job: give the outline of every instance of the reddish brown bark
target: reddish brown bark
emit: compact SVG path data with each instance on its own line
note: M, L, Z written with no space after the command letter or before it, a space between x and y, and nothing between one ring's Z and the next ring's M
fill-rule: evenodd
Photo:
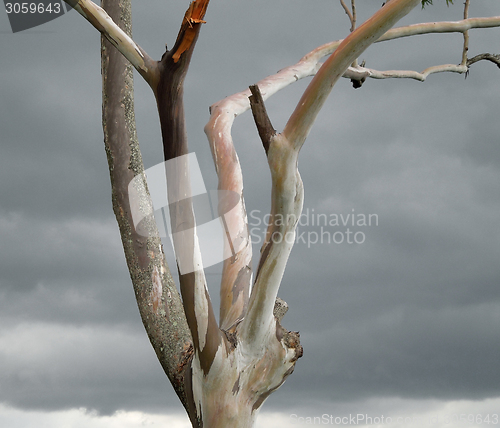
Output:
M184 81L201 27L209 0L197 0L191 3L185 14L177 39L173 48L165 52L159 64L159 79L158 86L154 90L156 97L161 127L164 155L166 161L188 154L188 146L183 103L183 91ZM200 353L200 362L204 372L208 372L222 337L213 310L208 294L206 295L209 306L208 332L206 345L201 350L199 345L198 328L194 305L194 296L195 282L204 280L203 272L197 271L185 274L179 273L180 288L187 320L193 339L195 350ZM182 225L183 230L195 228L195 220L191 200L188 198L170 205L170 214L173 230ZM184 242L185 246L194 248L194 242ZM169 183L176 181L166 177Z

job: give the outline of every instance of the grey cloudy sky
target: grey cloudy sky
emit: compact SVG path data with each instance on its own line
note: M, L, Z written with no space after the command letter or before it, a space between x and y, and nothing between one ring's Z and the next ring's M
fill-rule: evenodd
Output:
M305 185L305 215L279 294L291 307L283 323L289 330L299 330L305 352L292 376L264 405L258 427L289 427L301 417L354 414L440 418L434 426L465 426L444 420L457 413L491 415L500 411L500 164L499 126L500 70L490 63L477 63L467 76L444 74L430 76L425 83L406 80L370 80L356 91L345 78L336 85L301 153L299 168ZM109 178L101 128L99 34L75 11L32 30L11 34L6 12L0 13L0 397L0 427L91 427L95 428L155 426L187 427L187 419L149 344L139 316L111 206ZM336 0L254 0L247 2L212 0L185 85L189 137L208 189L216 189L216 178L203 127L208 119L208 106L291 64L320 44L345 37L349 30L348 19ZM375 69L423 69L431 65L460 62L462 38L460 34L417 37L374 45L361 57ZM249 112L236 120L233 135L243 168L247 211L258 255L263 215L269 211L270 181L265 156ZM187 2L136 0L134 6L134 39L155 59L173 45ZM135 89L138 132L146 168L162 162L161 145L154 97L138 76ZM281 131L307 82L299 82L266 102L274 126ZM416 9L400 23L462 19L461 1L448 8L443 0L424 10ZM470 56L484 52L500 53L500 29L471 30ZM374 214L371 226L312 225L318 213L327 217ZM500 6L496 0L472 1L471 16L500 15ZM370 16L383 1L358 1L359 22ZM211 293L217 302L218 266L208 269ZM362 240L361 244L347 244L347 227ZM325 241L335 233L340 244Z

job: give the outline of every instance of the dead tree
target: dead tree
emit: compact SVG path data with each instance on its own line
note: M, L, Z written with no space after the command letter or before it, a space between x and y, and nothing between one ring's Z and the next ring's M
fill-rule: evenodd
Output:
M102 33L103 123L105 145L111 178L113 207L120 229L125 254L143 323L158 358L187 412L193 427L252 427L261 404L290 376L303 351L297 334L282 327L281 320L287 309L286 303L277 298L278 290L294 240L295 230L303 205L303 185L297 168L299 152L319 111L336 82L343 76L351 79L355 87L360 87L367 78L411 78L424 81L431 73L442 72L466 73L471 64L483 59L499 64L498 57L490 53L468 58L468 29L500 26L500 17L468 19L469 0L465 4L463 21L420 24L390 30L396 22L418 5L430 2L419 0L389 0L363 25L356 27L355 1L349 6L339 0L351 22L351 34L343 40L325 44L303 57L299 62L260 82L211 106L209 123L205 127L219 181L219 212L224 221L227 235L226 248L231 255L224 260L222 269L220 319L217 323L208 292L201 259L189 183L185 158L188 153L183 104L183 84L209 1L195 0L189 5L173 48L165 52L159 61L154 60L131 39L131 0L102 0L102 8L87 0L65 0ZM135 128L133 97L132 65L150 86L156 98L161 126L165 161L178 160L167 172L168 197L174 240L178 263L180 296L167 266L153 212ZM251 108L272 176L272 187L270 220L254 281L251 264L251 246L244 203L242 173L231 135L234 118ZM464 33L464 46L460 64L434 66L423 71L377 71L357 62L359 55L373 43L419 34L458 32ZM286 86L307 76L314 76L282 132L274 130L263 101ZM143 212L142 233L133 218L133 211ZM237 202L228 200L224 191L238 195ZM132 199L130 182L134 183Z

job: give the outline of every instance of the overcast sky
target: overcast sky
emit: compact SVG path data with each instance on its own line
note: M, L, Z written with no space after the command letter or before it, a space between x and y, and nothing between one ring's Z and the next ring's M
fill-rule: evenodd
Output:
M305 186L304 216L279 294L291 307L282 324L290 330L300 330L304 353L293 374L262 408L258 428L288 427L315 416L393 418L387 426L480 427L479 421L453 422L456 414L493 418L500 413L500 156L499 134L500 70L491 63L477 63L468 76L444 74L430 76L425 83L407 80L370 80L355 91L345 78L336 85L302 150L299 167ZM134 428L144 426L187 428L189 423L148 341L139 316L111 204L109 178L101 128L100 38L96 30L74 11L34 29L12 34L5 11L0 16L0 427ZM208 189L216 189L216 177L203 127L208 119L208 106L291 64L320 44L347 36L350 24L337 0L254 0L246 2L211 0L186 83L186 108L191 151L196 153ZM243 168L246 204L256 254L270 200L270 179L264 152L249 112L236 120L233 135ZM458 34L418 37L379 44L362 54L369 68L422 70L431 65L460 62L462 37ZM134 39L155 59L174 43L187 1L135 0L134 7ZM138 132L146 168L163 160L154 97L137 75L135 89ZM266 102L273 125L281 131L306 84L304 80ZM462 18L462 1L448 8L442 0L424 10L416 9L399 24ZM469 55L500 51L500 29L472 30ZM472 1L471 16L500 15L498 0ZM359 22L367 18L383 1L359 1ZM329 222L341 216L367 217L367 225L335 225ZM218 265L208 269L211 294L217 303ZM356 419L357 425L373 426L381 420ZM330 223L316 225L319 214Z

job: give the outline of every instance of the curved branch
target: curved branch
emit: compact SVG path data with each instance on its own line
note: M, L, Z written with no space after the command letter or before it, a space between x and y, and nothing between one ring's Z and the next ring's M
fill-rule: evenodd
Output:
M158 69L157 62L152 59L140 46L136 44L128 34L117 25L104 9L100 7L90 0L63 0L75 9L95 27L113 45L125 56L151 87L155 87L158 77ZM132 29L124 29L130 32Z
M210 108L211 117L205 128L206 133L212 153L216 170L219 180L218 190L227 190L235 192L241 197L237 206L230 213L225 214L219 202L219 215L224 215L230 235L238 239L233 238L233 242L238 242L240 250L236 252L236 257L224 260L221 286L220 327L226 330L243 317L247 307L252 279L251 270L252 249L248 232L248 224L243 195L243 182L241 168L234 146L231 131L235 118L242 114L250 108L249 98L251 93L250 89L234 94L214 104ZM316 58L302 60L298 63L281 70L276 74L261 80L258 85L263 101L288 85L305 77L315 75L320 65L317 61L325 55L320 55Z
M474 56L474 57L467 60L467 66L469 66L479 61L483 60L487 60L494 63L495 64L500 68L500 54L494 54L484 53Z
M270 220L256 276L255 284L250 298L248 311L240 326L240 336L245 348L258 355L270 340L276 328L276 320L273 314L274 305L288 259L295 240L295 230L302 210L303 200L303 185L297 168L299 151L316 115L333 85L344 73L357 56L398 20L418 4L420 0L393 0L383 11L377 13L348 37L322 67L309 86L285 128L282 134L273 134L269 137L269 132L259 132L263 138L264 147L268 148L267 155L272 178L272 199ZM267 120L264 127L269 130L269 121Z
M273 311L278 292L287 262L295 240L295 230L302 211L303 203L303 184L297 168L299 149L282 134L275 134L270 139L270 144L267 156L272 179L271 210L266 238L261 250L261 255L254 285L251 295L248 310L240 329L241 338L251 352L259 354L269 341L276 330L276 322Z
M500 26L500 16L483 18L470 18L455 22L437 22L411 25L388 30L398 19L407 13L419 2L408 0L393 0L388 3L353 33L343 40L325 44L304 57L303 60L310 61L333 52L306 90L285 128L284 133L289 139L295 140L297 144L302 146L316 116L338 78L347 70L349 60L357 58L366 47L373 42L379 42L421 34L460 32L462 33L472 28L488 28ZM378 31L371 31L376 27Z
M211 117L205 128L205 132L208 138L219 180L219 190L231 190L240 195L240 201L238 205L229 215L225 215L230 235L239 237L243 248L234 258L225 260L223 270L221 289L221 310L220 324L222 329L227 329L243 316L248 298L251 279L250 263L251 259L251 247L248 234L246 212L243 197L243 185L241 169L232 138L231 129L235 118L250 108L249 97L252 93L248 89L230 96L214 104L210 108ZM291 84L308 76L314 76L322 65L319 61L325 56L332 53L343 41L336 41L318 47L303 57L298 63L280 70L277 74L269 76L257 83L264 100ZM411 35L410 33L419 33L440 28L434 24L430 25L404 27L400 29L389 30L379 41ZM369 70L360 70L356 68L349 68L345 73L346 77L357 79L370 76ZM481 19L470 24L488 26ZM225 210L221 209L219 214L223 215ZM448 24L447 29L451 28Z
M417 0L392 0L383 7L364 23L348 36L322 66L305 91L285 127L283 134L288 140L298 148L302 146L313 124L316 117L323 105L337 80L342 76L349 66L364 50L378 39L398 21L421 2Z
M324 57L333 53L343 41L343 39L321 45L301 58L298 63L287 67L274 74L263 79L257 83L265 101L273 95L293 83L306 77L314 76L322 65L319 61ZM251 94L248 89L230 96L210 106L211 118L205 128L205 132L212 137L211 141L217 141L219 131L222 135L221 139L231 135L231 128L235 118L251 108L248 98ZM500 26L500 16L495 17L471 18L465 21L451 22L429 23L418 24L391 29L379 38L375 43L422 34L463 32L465 28L491 28ZM370 76L368 70L349 67L343 75L351 79L355 79ZM470 61L488 58L482 57L477 59L473 57Z
M355 21L353 15L351 11L345 3L344 0L340 0L341 7L343 8L345 12L348 16L349 20L351 24L351 32L354 30L355 26Z
M235 118L250 108L249 97L252 93L248 89L221 100L210 107L211 117L205 128L212 152L217 173L219 177L219 189L233 190L241 196L240 205L232 213L230 229L248 243L247 219L242 195L243 185L240 165L234 147L231 130ZM247 244L242 252L238 254L234 264L228 259L224 264L221 291L221 328L229 328L244 312L247 291L243 292L242 289L249 290L250 272L251 246ZM304 56L298 63L280 70L277 74L269 76L257 83L264 100L291 84L306 77L315 75L321 66L320 59L333 52L343 40L322 45ZM494 27L500 25L500 17L493 18L476 18L454 23L446 22L414 25L389 30L376 41L385 41L417 34L448 32L459 32L464 28ZM349 67L343 75L349 79L359 80L369 77L376 78L403 77L425 80L428 75L436 72L451 71L462 73L467 70L457 65L445 65L428 68L421 73L396 71L379 72L375 70ZM245 272L245 284L239 281L237 287L233 286L241 276L241 272ZM226 316L229 321L224 323Z
M240 197L237 205L231 210L226 209L226 201L220 197L218 206L219 214L224 220L229 239L233 244L233 257L226 258L223 263L220 293L220 327L224 330L228 330L243 317L247 308L252 278L251 262L252 258L252 248L249 235L247 218L243 194L243 181L241 168L231 135L231 127L235 118L249 108L248 96L249 90L244 93L236 94L210 107L211 117L204 129L210 145L218 179L218 187L220 196L227 192L234 192ZM223 250L227 252L227 247Z

